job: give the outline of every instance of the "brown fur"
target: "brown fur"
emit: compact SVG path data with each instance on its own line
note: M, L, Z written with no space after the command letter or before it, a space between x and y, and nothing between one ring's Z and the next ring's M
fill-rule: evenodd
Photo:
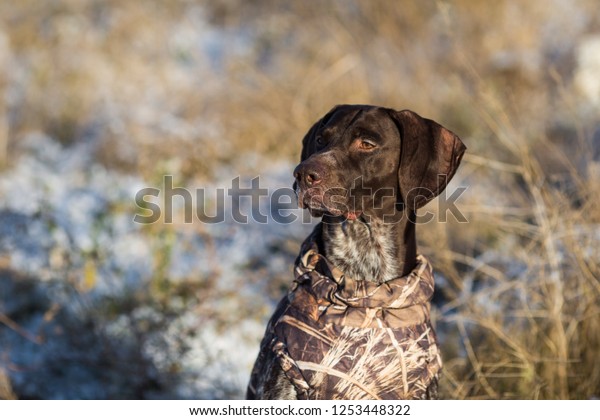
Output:
M315 124L304 137L301 162L293 173L296 179L294 187L301 205L308 208L314 216L323 216L323 226L317 239L319 251L333 265L350 278L380 283L406 275L416 266L415 212L443 190L456 171L465 148L457 136L433 121L422 118L413 112L361 105L341 105L334 108ZM263 340L248 391L248 398L272 399L297 398L297 391L278 363L267 334ZM272 319L276 319L286 309L280 305ZM433 397L437 394L433 383L426 395ZM360 188L356 188L356 180L360 180Z

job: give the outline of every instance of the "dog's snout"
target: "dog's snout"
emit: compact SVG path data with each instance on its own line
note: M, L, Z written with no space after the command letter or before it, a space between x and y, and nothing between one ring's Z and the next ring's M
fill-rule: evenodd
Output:
M311 164L302 163L298 165L294 171L294 176L297 181L301 186L312 187L317 185L321 183L323 176L323 170L315 165Z

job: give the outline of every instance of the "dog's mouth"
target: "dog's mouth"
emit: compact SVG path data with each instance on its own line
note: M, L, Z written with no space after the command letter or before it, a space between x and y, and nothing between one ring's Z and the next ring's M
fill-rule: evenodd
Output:
M308 209L313 217L321 217L327 214L337 217L343 216L346 220L357 220L363 212L357 209L352 209L346 204L347 198L345 195L329 193L324 193L320 188L312 188L305 191L299 189L295 190L298 197L298 201L301 207Z

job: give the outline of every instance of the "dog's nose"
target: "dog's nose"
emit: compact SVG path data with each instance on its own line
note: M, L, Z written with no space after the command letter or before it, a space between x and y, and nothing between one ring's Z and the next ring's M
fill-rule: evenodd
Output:
M321 183L322 177L318 170L313 166L311 165L299 164L294 171L294 176L297 182L308 187L312 187Z
M304 174L306 184L309 186L313 186L318 184L321 182L321 178L319 174L316 170L309 170Z

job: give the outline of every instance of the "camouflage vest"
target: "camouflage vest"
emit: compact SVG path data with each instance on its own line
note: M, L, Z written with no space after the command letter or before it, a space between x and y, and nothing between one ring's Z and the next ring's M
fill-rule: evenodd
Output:
M437 378L442 365L434 331L430 323L429 305L434 289L434 280L431 266L422 255L417 256L417 265L409 275L379 284L347 278L321 255L311 235L303 245L295 266L295 279L288 295L281 302L267 329L271 336L271 346L283 370L295 387L300 399L421 399L437 397Z

